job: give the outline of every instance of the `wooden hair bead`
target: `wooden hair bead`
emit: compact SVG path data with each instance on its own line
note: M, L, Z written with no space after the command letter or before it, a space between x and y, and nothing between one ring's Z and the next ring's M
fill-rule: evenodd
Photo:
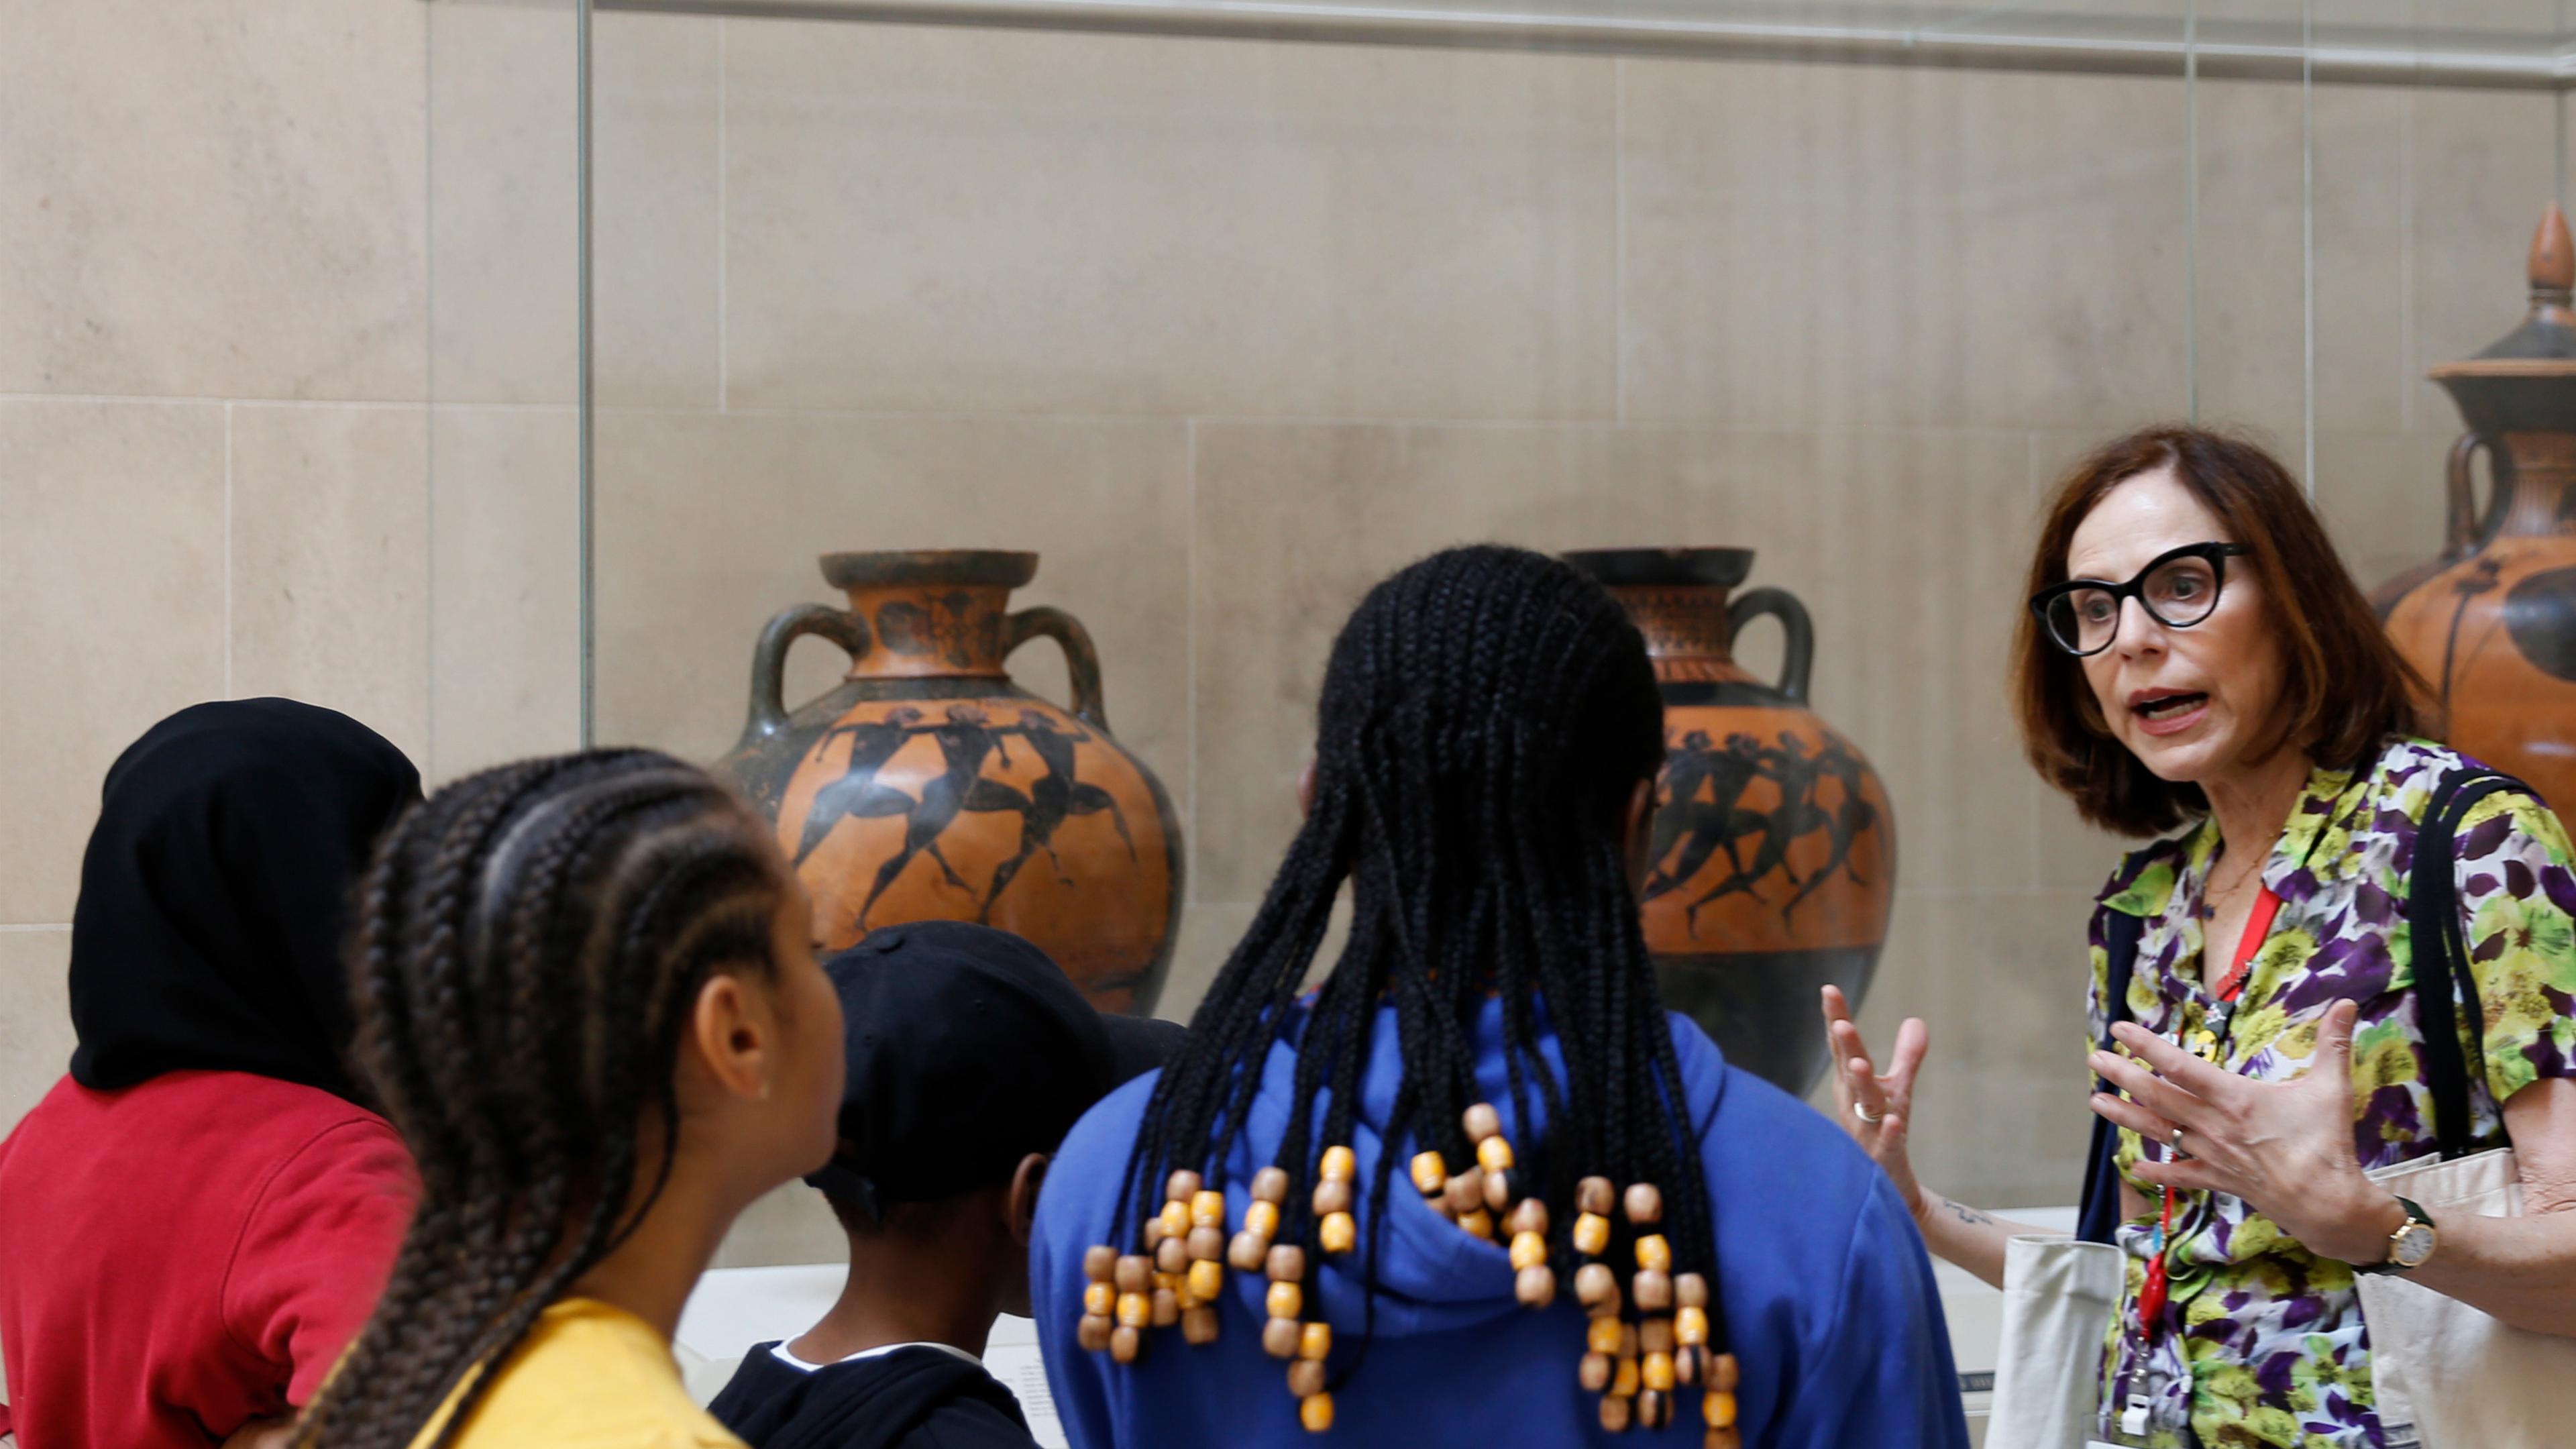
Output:
M1535 1266L1543 1266L1548 1262L1549 1252L1545 1238L1537 1232L1518 1232L1512 1237L1509 1247L1509 1260L1516 1271Z
M1191 1261L1219 1261L1224 1257L1226 1238L1221 1226L1208 1225L1193 1228L1186 1241L1187 1258Z
M1711 1363L1707 1383L1711 1390L1732 1393L1737 1389L1739 1381L1739 1367L1734 1355L1722 1353L1715 1356Z
M1552 1304L1556 1288L1555 1273L1543 1262L1519 1269L1515 1279L1515 1295L1519 1302L1532 1309L1542 1309Z
M1635 1246L1636 1265L1640 1269L1667 1273L1671 1267L1671 1252L1667 1241L1661 1234L1648 1234L1637 1238Z
M1425 1151L1414 1155L1410 1164L1411 1179L1419 1192L1426 1196L1443 1192L1447 1179L1447 1170L1444 1158L1436 1151Z
M1641 1312L1664 1312L1672 1307L1672 1282L1669 1274L1643 1268L1632 1277L1631 1290L1634 1302Z
M1158 1212L1144 1220L1142 1227L1142 1237L1143 1245L1148 1253L1152 1252L1168 1234L1162 1215Z
M1345 1144L1327 1147L1321 1156L1319 1163L1319 1178L1328 1181L1350 1182L1354 1180L1356 1172L1356 1159L1353 1150Z
M1659 1430L1669 1426L1673 1416L1673 1403L1669 1392L1648 1388L1641 1391L1637 1397L1636 1421L1642 1429Z
M1516 1236L1527 1233L1543 1236L1547 1233L1549 1225L1548 1211L1545 1202L1536 1198L1528 1198L1510 1209L1504 1219L1509 1230Z
M1247 1205L1243 1222L1243 1229L1258 1236L1266 1241L1276 1235L1280 1219L1281 1210L1278 1204L1256 1199Z
M1479 1103L1466 1108L1462 1121L1466 1134L1471 1142L1479 1143L1498 1134L1501 1129L1499 1114L1491 1104Z
M1295 1281L1273 1281L1265 1293L1265 1307L1272 1318L1295 1320L1302 1312L1302 1286Z
M1205 1306L1194 1306L1183 1309L1181 1328L1185 1340L1196 1347L1215 1341L1219 1334L1219 1318L1216 1308Z
M1698 1385L1706 1377L1710 1356L1705 1346L1684 1344L1676 1348L1673 1356L1677 1383L1685 1387Z
M1291 1394L1301 1399L1322 1393L1326 1383L1326 1368L1322 1362L1300 1359L1291 1363L1287 1371L1287 1382Z
M1301 1325L1294 1318L1274 1315L1265 1322L1261 1345L1269 1355L1284 1360L1294 1358L1302 1338Z
M1653 1224L1660 1220L1661 1202L1659 1190L1651 1183L1639 1182L1629 1186L1624 1196L1623 1208L1627 1221L1633 1225L1642 1226Z
M1309 1432L1322 1433L1332 1428L1334 1413L1333 1402L1330 1393L1319 1391L1299 1399L1299 1414L1301 1423Z
M1708 1428L1704 1433L1703 1449L1741 1449L1740 1428Z
M1106 1315L1114 1311L1117 1294L1114 1286L1109 1283L1096 1281L1086 1285L1083 1296L1084 1315Z
M1588 1256L1598 1255L1608 1248L1611 1232L1609 1220L1601 1214L1587 1210L1579 1215L1572 1231L1572 1244L1577 1251Z
M1511 1206L1515 1196L1516 1173L1511 1171L1481 1173L1486 1207L1499 1214Z
M1157 1270L1164 1273L1186 1273L1190 1260L1187 1241L1182 1238L1165 1236L1159 1243L1154 1251L1153 1260Z
M1222 1290L1223 1278L1223 1265L1211 1260L1199 1260L1192 1263L1188 1271L1187 1286L1190 1293L1202 1303L1214 1303Z
M1152 1316L1152 1305L1149 1295L1139 1292L1129 1292L1118 1295L1115 1306L1115 1316L1118 1323L1123 1326L1141 1328L1150 1324Z
M1103 1244L1094 1246L1085 1251L1084 1269L1087 1280L1098 1283L1108 1283L1113 1279L1116 1271L1119 1255L1113 1247Z
M1725 1429L1734 1427L1737 1416L1737 1405L1734 1393L1726 1390L1711 1390L1703 1396L1703 1417L1711 1429Z
M1077 1339L1080 1348L1088 1352L1099 1352L1108 1349L1115 1324L1112 1318L1104 1314L1086 1314L1079 1321Z
M1464 1171L1450 1178L1445 1188L1447 1206L1452 1214L1461 1216L1470 1212L1483 1210L1486 1206L1484 1187L1485 1176L1480 1166L1470 1166Z
M1169 1289L1157 1289L1151 1300L1151 1322L1154 1327L1161 1328L1173 1326L1179 1321L1181 1309L1176 1292Z
M1490 1136L1476 1145L1477 1163L1487 1172L1501 1172L1511 1169L1515 1164L1513 1151L1508 1141L1499 1136Z
M1496 1230L1491 1214L1480 1206L1473 1211L1461 1215L1458 1219L1459 1226L1476 1238L1492 1242Z
M1319 1218L1351 1210L1354 1200L1354 1192L1351 1182L1340 1180L1325 1180L1317 1184L1312 1193L1311 1202L1314 1213Z
M1674 1317L1674 1330L1677 1341L1686 1345L1703 1345L1707 1342L1709 1327L1705 1309L1685 1306L1677 1310Z
M1170 1173L1167 1179L1166 1199L1187 1202L1203 1189L1203 1179L1199 1173L1185 1169L1178 1169Z
M1629 1399L1612 1394L1607 1394L1599 1401L1599 1419L1601 1426L1607 1433L1623 1433L1629 1428L1633 1409Z
M1113 1360L1121 1365L1134 1363L1140 1353L1142 1341L1141 1330L1137 1327L1121 1324L1111 1331L1110 1350Z
M1587 1352L1581 1359L1578 1370L1578 1379L1581 1387L1587 1391L1597 1393L1605 1391L1611 1381L1613 1370L1612 1361L1608 1355L1600 1352Z
M1270 1248L1267 1238L1247 1228L1235 1234L1229 1243L1226 1262L1234 1269L1245 1272L1261 1271Z
M1617 1299L1618 1292L1615 1275L1606 1264L1592 1263L1584 1265L1576 1271L1574 1287L1577 1300L1588 1307Z
M1617 1356L1623 1359L1635 1359L1640 1351L1640 1338L1636 1324L1623 1322L1621 1326L1620 1346Z
M1277 1205L1285 1204L1291 1183L1288 1172L1276 1166L1264 1167L1254 1175L1249 1194L1255 1201Z
M1676 1301L1683 1307L1705 1309L1708 1304L1708 1287L1705 1277L1696 1273L1682 1273L1675 1276Z
M1174 1200L1166 1203L1160 1214L1164 1235L1172 1237L1185 1236L1191 1226L1188 1204L1181 1200Z
M1628 1398L1635 1396L1640 1389L1640 1370L1638 1360L1632 1354L1616 1358L1615 1371L1610 1393L1619 1397Z
M1307 1322L1302 1327L1298 1355L1301 1359L1320 1361L1329 1355L1332 1339L1332 1330L1327 1322Z
M1273 1281L1297 1282L1302 1280L1306 1271L1306 1256L1303 1248L1295 1244L1281 1244L1270 1248L1266 1261L1266 1276Z
M1348 1253L1356 1245L1356 1224L1352 1214L1347 1211L1337 1211L1325 1215L1319 1224L1318 1235L1320 1244L1326 1252L1336 1254Z
M1201 1305L1201 1301L1187 1286L1186 1274L1174 1278L1169 1287L1175 1298L1179 1308L1184 1314Z
M1638 1326L1640 1352L1670 1354L1676 1346L1670 1319L1651 1316L1641 1321Z
M1588 1325L1586 1339L1589 1352L1613 1356L1618 1353L1621 1343L1621 1321L1615 1317L1604 1316L1591 1319Z
M1120 1294L1149 1292L1152 1286L1153 1260L1142 1255L1124 1255L1116 1263L1114 1281Z
M1200 1190L1189 1199L1189 1213L1193 1228L1222 1228L1225 1219L1226 1201L1224 1193L1213 1190Z
M1613 1186L1607 1177L1585 1177L1577 1184L1576 1205L1580 1213L1606 1216L1611 1211L1614 1200Z

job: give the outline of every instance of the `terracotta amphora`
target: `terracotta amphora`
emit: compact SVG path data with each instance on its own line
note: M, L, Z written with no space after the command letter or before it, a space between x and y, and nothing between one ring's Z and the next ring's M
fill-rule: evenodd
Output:
M2542 219L2529 256L2530 313L2519 328L2474 358L2437 367L2429 374L2451 394L2468 427L2448 457L2447 537L2440 557L2382 586L2373 596L2398 647L2430 681L2445 717L2445 741L2472 756L2521 777L2561 809L2576 800L2576 313L2569 309L2576 259L2564 215L2554 204ZM2487 453L2494 490L2483 511L2474 506L2472 464L2480 451Z
M1837 983L1857 1005L1867 991L1888 929L1896 862L1893 813L1884 785L1858 749L1805 706L1814 629L1797 598L1775 587L1728 597L1750 572L1753 552L1730 548L1584 550L1565 557L1610 589L1644 634L1664 698L1667 760L1660 780L1643 899L1644 924L1665 1003L1706 1027L1731 1061L1801 1095L1815 1083L1828 1061L1817 996L1822 984ZM1776 618L1788 636L1782 679L1767 685L1735 664L1731 645L1741 627L1764 616Z
M778 842L815 899L818 938L835 950L879 926L926 919L968 920L1010 930L1042 946L1103 1010L1150 1013L1169 963L1182 902L1181 835L1166 794L1151 772L1112 737L1103 706L1100 664L1087 630L1071 615L1052 607L1009 611L1008 594L1034 577L1038 555L1019 551L836 552L820 559L826 582L847 593L847 608L810 604L785 609L766 626L754 647L749 718L739 743L717 766L775 824ZM810 633L847 651L852 667L837 688L789 713L782 699L782 666L790 644ZM1005 659L1023 642L1050 637L1066 654L1073 698L1069 710L1020 689L1005 672Z

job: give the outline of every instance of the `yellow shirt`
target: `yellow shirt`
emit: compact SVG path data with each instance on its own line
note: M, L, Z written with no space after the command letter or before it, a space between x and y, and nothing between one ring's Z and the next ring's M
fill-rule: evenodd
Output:
M641 1318L596 1300L573 1297L548 1307L454 1443L457 1449L746 1449L742 1442L692 1402L682 1383L667 1340ZM413 1443L416 1449L431 1442L448 1417L450 1406L443 1406Z

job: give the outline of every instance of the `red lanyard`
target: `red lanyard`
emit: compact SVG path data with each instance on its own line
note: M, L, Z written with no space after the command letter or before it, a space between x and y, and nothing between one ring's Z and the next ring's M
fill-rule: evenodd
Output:
M2279 897L2267 886L2261 891L2237 947L2232 966L2216 985L2214 993L2221 1002L2233 1003L2243 989L2282 903ZM2154 1254L2146 1271L2138 1299L2142 1334L2151 1340L2168 1296L2168 1275L2166 1253L2171 1227L2174 1192L2169 1187L2162 1191Z

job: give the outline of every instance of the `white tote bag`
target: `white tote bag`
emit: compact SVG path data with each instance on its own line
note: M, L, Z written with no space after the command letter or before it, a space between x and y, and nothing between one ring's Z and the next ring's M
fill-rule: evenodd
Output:
M1984 1440L1985 1449L2082 1449L2091 1442L2099 1402L2102 1353L2123 1285L2124 1257L2117 1247L2059 1236L2017 1235L2006 1246L2002 1320L1992 1406Z
M2576 1439L2576 1340L2521 1330L2394 1273L2357 1278L2371 1349L2376 1405L2389 1449L2560 1449ZM2515 1154L2507 1147L2447 1160L2430 1158L2373 1170L2367 1176L2425 1207L2438 1222L2459 1216L2518 1217L2524 1212Z

